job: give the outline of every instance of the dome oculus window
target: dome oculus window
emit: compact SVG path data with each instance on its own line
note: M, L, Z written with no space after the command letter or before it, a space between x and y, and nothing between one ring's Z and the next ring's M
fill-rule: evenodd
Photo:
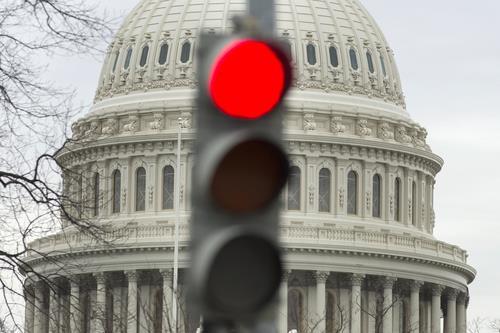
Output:
M356 52L352 47L349 52L349 55L352 69L357 70L359 69L359 66Z
M130 66L130 64L132 56L133 49L131 48L129 48L127 52L124 64L124 69L128 69Z
M301 172L300 168L296 166L292 166L290 169L290 173L288 181L287 202L287 210L300 210L301 196L301 189L300 185L301 181Z
M330 65L335 68L339 66L339 61L337 48L334 46L330 46L328 51L329 53Z
M140 63L140 67L144 67L146 65L149 53L149 46L147 45L143 47L141 54Z
M331 192L331 174L330 170L326 168L322 168L319 173L319 182L318 186L319 190L319 212L330 212Z
M190 60L191 48L191 43L188 41L186 41L182 46L181 51L180 62L182 63L186 63Z
M136 174L136 194L135 192L136 205L135 210L138 211L145 211L145 207L146 187L146 173L145 168L141 167L137 169Z
M163 168L163 173L162 196L162 209L174 209L174 177L175 175L173 167L169 165Z
M167 61L168 55L169 47L168 43L165 43L161 46L158 61L158 63L161 65L165 65Z
M370 73L375 73L375 71L373 59L371 54L368 50L366 54L366 55L368 66Z
M316 47L312 44L308 44L306 48L307 57L307 61L309 65L316 65L317 61L316 51Z

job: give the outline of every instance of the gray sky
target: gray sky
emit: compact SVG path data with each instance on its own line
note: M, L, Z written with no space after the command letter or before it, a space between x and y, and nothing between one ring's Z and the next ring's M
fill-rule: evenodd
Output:
M407 99L408 109L413 118L429 130L429 142L434 151L445 159L445 166L437 178L435 204L437 218L435 236L441 240L461 246L469 251L469 263L478 270L477 280L470 286L471 298L468 316L472 318L477 316L500 318L500 264L499 236L500 232L500 173L496 170L500 160L500 101L500 0L425 0L413 1L391 0L361 0L378 22L395 53ZM77 89L82 103L88 104L92 101L101 65L99 60L81 56L72 58L55 58L47 74L48 79ZM100 6L109 10L112 15L125 15L138 0L108 0Z

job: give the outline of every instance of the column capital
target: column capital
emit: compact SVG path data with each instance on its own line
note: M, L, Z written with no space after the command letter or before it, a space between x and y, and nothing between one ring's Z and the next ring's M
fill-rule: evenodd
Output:
M312 273L315 278L317 283L326 283L327 280L330 274L330 272L324 271L316 271Z
M286 270L286 269L282 271L281 280L283 283L288 282L289 279L292 273L292 270Z
M441 296L445 288L445 287L441 285L434 284L431 286L431 290L432 296Z
M173 270L169 268L167 269L162 269L160 270L160 274L162 277L164 281L172 281L173 277Z
M458 296L457 297L457 302L458 304L462 304L465 305L467 300L467 293L463 292L459 292Z
M424 282L423 281L415 280L411 280L409 283L410 290L413 292L419 292L421 288L424 284Z
M384 289L393 289L394 285L397 281L398 279L395 277L389 277L387 276L382 278L382 285Z
M450 288L448 289L446 289L445 296L446 294L447 298L448 301L452 301L457 300L457 297L460 291L458 289Z
M365 277L365 275L363 274L351 274L349 277L349 281L351 282L351 286L361 286L362 283Z
M98 285L99 284L104 284L106 283L107 275L105 272L96 272L98 273L94 273L93 275Z
M129 283L132 282L137 282L139 273L138 272L137 270L130 270L128 271L124 271L124 275L125 274L127 278Z

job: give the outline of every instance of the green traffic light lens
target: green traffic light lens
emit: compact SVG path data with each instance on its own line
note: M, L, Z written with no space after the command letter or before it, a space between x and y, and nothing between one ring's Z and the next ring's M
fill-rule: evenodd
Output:
M216 168L212 179L211 190L212 197L217 205L227 211L238 214L250 213L266 207L270 203L279 195L288 177L288 160L282 149L271 142L260 139L253 139L237 144L227 153Z

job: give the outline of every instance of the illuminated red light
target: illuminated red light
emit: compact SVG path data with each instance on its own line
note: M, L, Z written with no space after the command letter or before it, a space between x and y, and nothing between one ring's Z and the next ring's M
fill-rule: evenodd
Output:
M287 88L288 82L287 62L274 49L264 42L256 40L245 39L233 41L225 47L215 61L209 76L209 93L215 105L223 112L233 117L248 119L256 119L268 113L279 103Z

